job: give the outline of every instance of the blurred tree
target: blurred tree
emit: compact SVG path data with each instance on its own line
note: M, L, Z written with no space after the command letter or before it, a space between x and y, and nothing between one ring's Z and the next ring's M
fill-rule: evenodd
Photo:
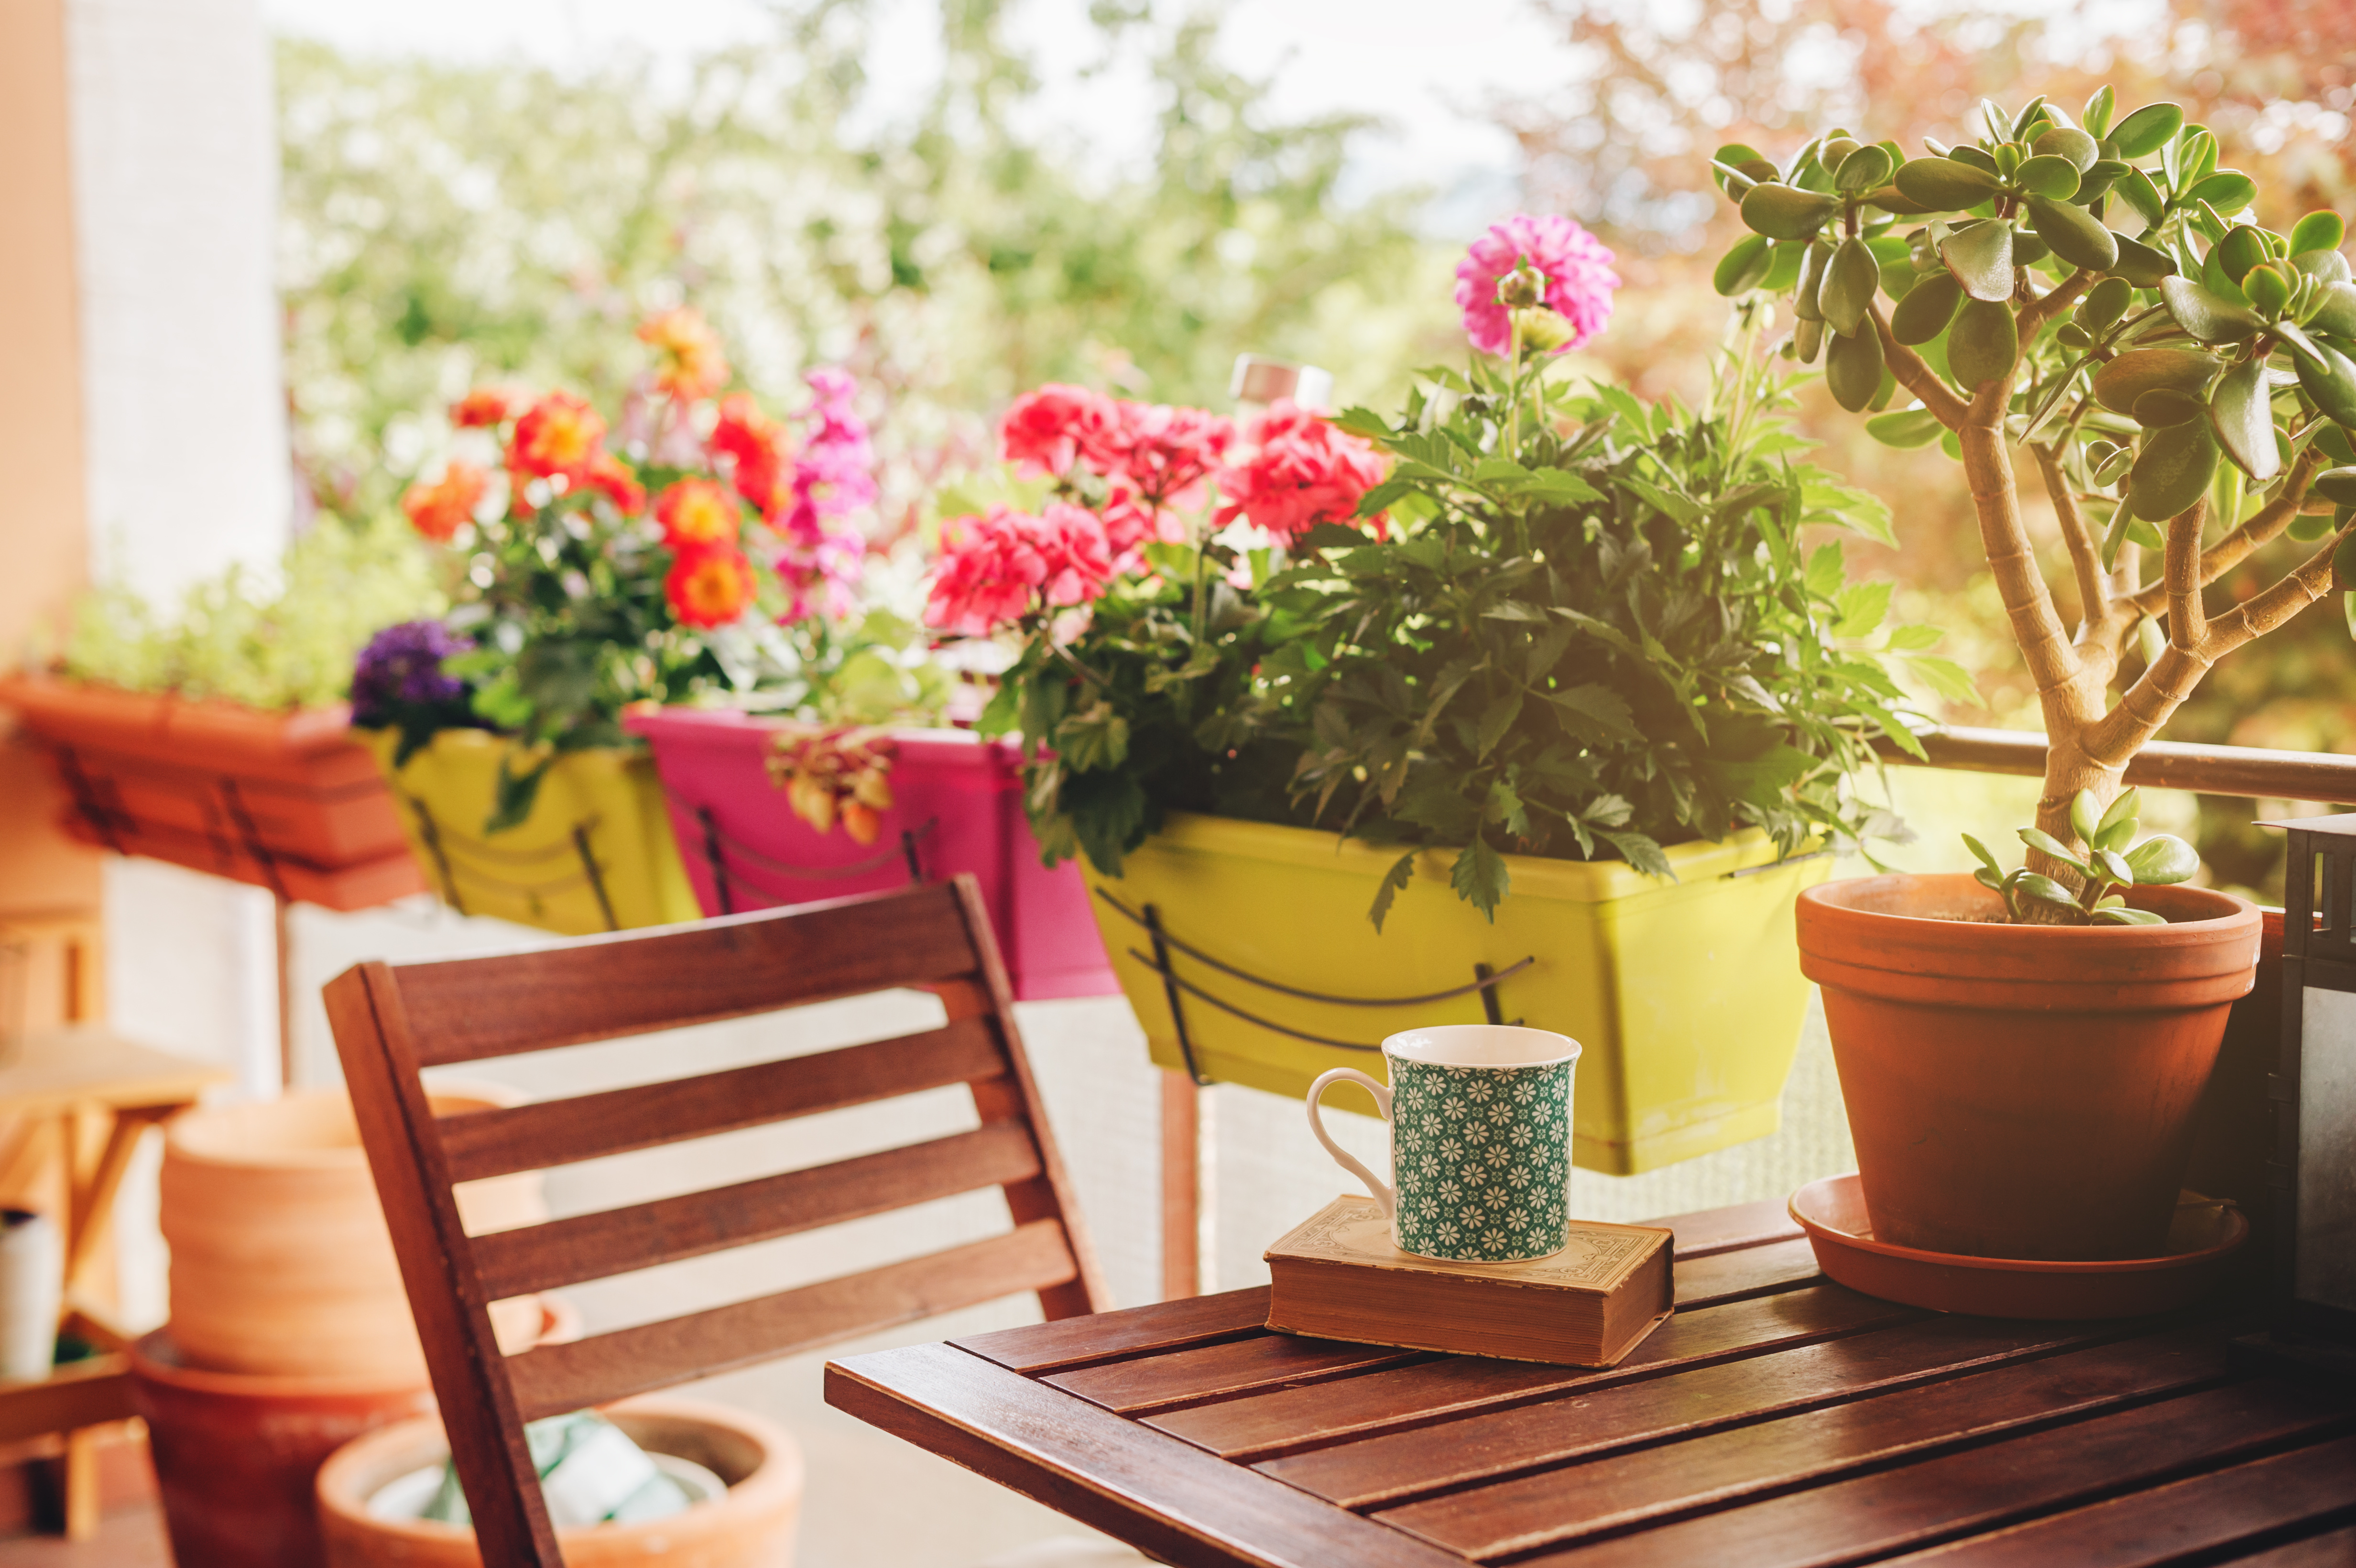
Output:
M943 0L940 80L914 112L878 126L864 64L886 39L869 0L788 0L770 38L694 59L681 79L638 59L571 78L548 69L351 59L314 41L282 43L283 277L298 456L322 505L352 512L379 508L441 449L440 405L478 381L518 379L611 393L640 363L628 325L686 291L723 331L745 385L790 409L807 363L847 363L871 399L894 531L942 475L991 455L987 421L1012 394L1046 379L1077 379L1141 397L1225 405L1227 366L1245 348L1325 364L1354 400L1393 395L1401 370L1453 343L1447 266L1409 228L1418 195L1398 190L1353 205L1335 193L1358 117L1282 121L1269 109L1267 83L1231 71L1215 58L1216 23L1196 18L1167 27L1106 5L1095 19L1106 48L1142 51L1159 103L1147 166L1107 172L1039 131L1039 80L1004 37L1002 0Z

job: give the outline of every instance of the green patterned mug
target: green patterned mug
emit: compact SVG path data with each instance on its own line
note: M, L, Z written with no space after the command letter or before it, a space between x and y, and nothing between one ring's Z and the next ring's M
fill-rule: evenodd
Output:
M1501 1024L1424 1028L1391 1036L1383 1044L1390 1087L1353 1068L1322 1073L1310 1089L1306 1109L1313 1134L1340 1165L1360 1178L1392 1221L1395 1243L1404 1252L1438 1260L1479 1263L1522 1262L1551 1255L1567 1244L1571 1095L1580 1044L1561 1034ZM1336 1144L1322 1125L1319 1098L1330 1083L1358 1083L1370 1092L1391 1126L1395 1189Z

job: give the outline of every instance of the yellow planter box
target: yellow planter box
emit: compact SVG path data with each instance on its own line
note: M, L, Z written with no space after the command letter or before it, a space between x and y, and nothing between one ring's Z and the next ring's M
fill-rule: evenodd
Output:
M1208 1076L1299 1098L1321 1072L1346 1064L1382 1076L1381 1039L1412 1026L1483 1021L1475 965L1505 976L1494 989L1502 1019L1567 1033L1584 1047L1575 1080L1573 1159L1581 1168L1623 1176L1641 1172L1773 1133L1810 994L1797 964L1793 911L1799 891L1831 873L1829 855L1778 862L1772 842L1754 828L1721 843L1680 845L1666 851L1680 880L1664 884L1621 864L1507 856L1512 889L1492 924L1459 900L1448 881L1449 855L1426 854L1377 933L1365 916L1379 880L1397 854L1320 831L1177 814L1110 879L1087 871L1105 948L1160 1066L1183 1066L1170 989L1156 964L1148 912L1160 927L1196 1066ZM1341 999L1423 998L1410 1006L1345 1005ZM1365 1097L1337 1093L1337 1107Z
M571 935L695 921L701 916L685 875L652 761L644 753L606 747L562 755L543 777L530 816L514 827L487 837L482 827L493 809L498 768L515 742L481 730L443 730L397 771L391 765L399 737L393 731L354 731L369 746L393 791L412 850L427 881L452 908Z

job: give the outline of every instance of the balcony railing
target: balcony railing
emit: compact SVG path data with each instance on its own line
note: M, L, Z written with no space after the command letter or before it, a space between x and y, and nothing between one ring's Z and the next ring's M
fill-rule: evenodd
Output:
M2148 742L2126 769L2126 784L2223 795L2356 806L2356 756L2161 741ZM1904 752L1886 740L1877 740L1876 749L1890 763L1944 769L2038 777L2044 772L2046 738L2039 732L1943 726L1921 735L1928 764Z

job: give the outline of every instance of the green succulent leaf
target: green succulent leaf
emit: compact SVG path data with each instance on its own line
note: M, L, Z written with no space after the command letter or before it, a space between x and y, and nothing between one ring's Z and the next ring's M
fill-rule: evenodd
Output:
M1834 189L1846 194L1862 194L1871 191L1890 180L1895 162L1887 150L1878 145L1858 146L1841 160L1834 174Z
M2094 875L2108 884L2132 885L2135 880L2134 873L2123 858L2113 850L2099 848L2093 849L2089 857Z
M1818 302L1825 319L1836 333L1845 336L1858 334L1880 283L1880 266L1869 245L1861 237L1850 236L1838 246L1826 270ZM1879 149L1859 148L1860 154Z
M1894 172L1893 181L1901 194L1933 212L1965 210L1987 199L2001 188L2001 183L1993 173L1944 156L1911 160Z
M2281 464L2270 403L2270 390L2265 361L2254 357L2226 372L2211 396L2208 407L2220 445L2230 459L2254 480L2267 481L2280 471Z
M2332 562L2334 585L2343 591L2356 591L2356 535L2350 535L2335 550ZM2356 634L2356 620L2351 620L2351 632Z
M1820 300L1822 283L1833 254L1833 247L1821 240L1815 240L1804 246L1799 275L1794 289L1793 303L1795 317L1804 322L1823 320Z
M2092 332L2100 333L2115 324L2124 316L2133 299L2133 286L2126 279L2115 276L2103 279L2089 291L2075 313L2080 323Z
M1945 426L1927 410L1917 408L1878 415L1867 420L1865 427L1869 434L1883 444L1901 449L1914 449L1929 445L1938 439Z
M1713 273L1713 286L1721 296L1733 297L1749 292L1765 282L1773 262L1770 240L1763 235L1751 234L1737 241L1719 262Z
M2010 883L2019 893L2041 902L2072 910L2078 909L2076 900L2066 888L2052 879L2039 873L2023 871L2015 875Z
M2126 926L2144 926L2167 924L2165 917L2155 912L2120 906L2094 910L2089 917L2092 923L2111 924Z
M2029 196L2063 201L2075 195L2080 183L2080 166L2064 156L2040 155L2025 159L2014 174L2012 184Z
M2099 828L2101 807L2092 791L2081 789L2072 799L2069 813L2072 830L2083 842L2092 845Z
M2257 187L2254 179L2239 171L2224 170L2208 176L2194 185L2189 193L2190 199L2206 203L2223 215L2236 213L2247 208L2256 195Z
M1952 232L1939 249L1942 259L1965 293L1979 302L2000 303L2009 299L2015 285L2014 233L2008 222L1988 219Z
M2087 133L2097 138L2107 136L2115 112L2115 101L2114 90L2106 83L2097 90L2089 99L2082 110L2081 120Z
M2000 866L1990 851L1973 835L1966 833L1959 835L1967 848L1981 863L1986 872L1994 874L1999 878L2003 875Z
M2147 226L2156 228L2164 219L2167 211L2166 201L2148 175L2140 169L2131 169L2116 180L2115 189L2121 199L2142 218Z
M2078 128L2057 125L2039 134L2031 145L2031 151L2040 157L2053 156L2066 159L2075 170L2083 171L2091 167L2100 157L2100 147L2096 136Z
M2131 414L2142 395L2156 389L2174 390L2196 399L2201 397L2223 371L2223 363L2216 355L2194 349L2153 347L2129 350L2104 366L2094 377L2091 389L2100 405L2116 413Z
M2105 839L2101 848L2117 848L2122 846L2106 841L2111 834L2123 827L2130 840L2139 822L2140 805L2140 787L2130 787L2120 794L2100 817L2096 826L2096 837Z
M2147 431L2130 476L2128 503L2133 517L2161 524L2191 506L2206 494L2220 457L2211 424L2207 418L2194 418L2179 424Z
M2025 844L2051 857L2083 875L2092 874L2089 867L2070 848L2041 829L2031 827L2018 829L2019 836Z
M2136 239L2115 234L2115 240L2118 251L2118 260L2111 270L2115 275L2124 278L2136 288L2156 288L2167 278L2178 274L2177 263L2165 253Z
M2025 202L2032 229L2058 257L2076 267L2094 272L2106 272L2118 262L2118 238L2083 207L2033 194Z
M2292 297L2292 285L2276 267L2270 264L2263 264L2252 269L2243 279L2243 286L2252 309L2269 321L2279 317Z
M2291 230L2287 249L2292 256L2313 251L2336 251L2345 238L2346 229L2344 221L2337 213L2328 210L2319 210L2303 216Z
M1858 412L1866 409L1880 389L1884 368L1883 355L1879 334L1869 325L1853 335L1830 336L1826 350L1826 384L1838 404L1849 412Z
M1947 344L1948 364L1957 384L1968 392L2011 373L2019 355L2017 322L2008 304L1975 298L1965 301L1949 331Z
M2293 251L2289 258L2291 266L2296 272L2327 284L2349 283L2355 276L2347 257L2336 249Z
M1890 321L1891 335L1900 342L1912 347L1931 342L1945 330L1964 295L1962 286L1944 271L1923 277L1892 310Z
M2124 156L2134 160L2155 153L2175 137L2184 123L2183 110L2175 104L2163 102L2139 108L2121 122L2108 138Z
M2137 885L2158 886L2178 884L2191 878L2199 869L2199 856L2188 843L2170 835L2157 835L2128 850L2124 858Z
M2146 429L2167 428L2203 417L2208 411L2208 404L2202 400L2171 389L2156 389L2139 396L2130 415Z
M1835 197L1778 182L1762 182L1744 195L1739 210L1745 224L1758 233L1779 240L1804 240L1815 235L1841 205Z
M2310 485L2312 492L2339 506L2356 506L2356 465L2345 465L2326 469L2317 475Z
M2164 302L2178 325L2198 340L2212 343L2240 342L2265 329L2265 320L2245 306L2222 297L2201 284L2187 279L2173 277L2163 280L2159 285Z
M2238 284L2252 268L2268 260L2270 255L2264 232L2251 225L2237 225L2229 230L2215 247L2213 252L2218 264L2229 278Z
M2300 355L2295 363L2300 387L2321 412L2343 426L2356 427L2356 362L2330 345L2318 343L2319 356L2314 360Z

